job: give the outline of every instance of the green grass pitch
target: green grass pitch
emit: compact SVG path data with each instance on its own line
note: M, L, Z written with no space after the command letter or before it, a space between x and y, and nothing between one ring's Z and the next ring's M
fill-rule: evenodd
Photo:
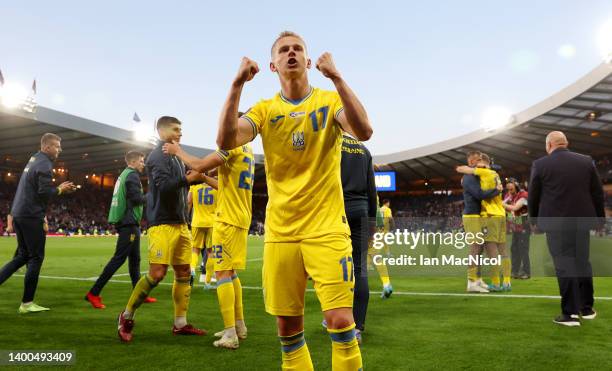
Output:
M465 295L465 275L391 275L395 293L389 300L381 300L377 292L382 288L374 272L370 277L371 297L362 350L365 370L441 369L604 369L610 366L610 339L612 335L612 278L602 277L595 278L597 320L586 322L579 328L567 328L554 325L551 320L560 311L558 299L549 297L558 295L555 278L539 276L527 281L514 281L512 294ZM120 344L116 334L116 316L125 305L131 289L125 266L102 293L107 309L95 310L82 299L114 251L115 238L48 238L46 254L36 298L37 303L52 308L50 312L24 316L17 313L22 291L23 272L18 273L0 287L0 350L76 350L76 364L68 368L92 370L192 369L215 370L280 370L280 346L276 336L275 319L265 313L261 289L262 239L252 236L249 240L248 269L240 274L244 287L244 304L249 336L236 351L220 350L212 346L213 337L175 337L171 332L173 313L171 295L172 274L152 293L160 302L141 306L137 314L134 341L130 344ZM331 369L330 339L321 326L320 308L314 292L306 293L306 337L316 370ZM196 286L191 297L189 321L212 332L220 330L222 325L215 292ZM532 237L531 248L535 269L546 269L547 250L542 235ZM4 264L14 254L15 238L0 238L0 264ZM611 259L601 248L593 264L601 264L601 259ZM146 268L146 236L142 241L143 273ZM611 240L594 239L594 245L610 247Z

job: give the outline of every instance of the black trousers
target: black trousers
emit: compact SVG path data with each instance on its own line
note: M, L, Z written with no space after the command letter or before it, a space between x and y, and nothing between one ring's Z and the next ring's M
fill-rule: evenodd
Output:
M553 259L561 297L561 303L562 313L568 315L577 314L581 311L589 310L593 307L594 301L594 293L592 275L592 268L589 258L590 250L589 246L590 242L590 230L570 228L560 230L552 231L546 233L549 250Z
M355 284L354 291L353 314L355 320L356 328L362 332L364 329L369 299L369 290L367 270L367 254L369 234L367 205L363 208L347 210L347 218L351 232L352 248L352 256L353 260Z
M33 301L37 287L40 272L44 258L45 250L46 235L43 228L43 219L18 218L14 218L13 223L17 238L18 245L14 258L0 269L0 285L4 282L23 266L27 264L27 268L24 280L24 291L22 301L24 303Z
M120 267L124 264L125 260L128 259L129 272L132 283L134 287L140 278L140 230L138 226L133 225L123 226L118 228L118 236L115 253L107 264L90 291L94 295L98 296L106 284Z
M523 232L513 232L512 237L511 251L512 271L512 276L517 276L522 274L531 275L530 270L529 244L530 242L530 234L527 230Z

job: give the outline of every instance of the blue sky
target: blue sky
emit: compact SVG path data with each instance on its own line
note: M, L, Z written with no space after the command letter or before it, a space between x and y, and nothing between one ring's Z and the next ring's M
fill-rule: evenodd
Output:
M184 121L184 143L205 147L214 147L218 114L242 56L248 56L259 63L262 71L244 90L241 106L244 110L259 99L270 97L279 90L277 77L268 70L270 44L280 31L287 29L301 33L307 42L310 56L314 61L324 50L332 53L341 72L365 105L376 132L368 145L374 154L383 154L434 143L477 129L482 111L490 105L502 105L517 113L575 81L602 61L596 40L600 27L612 17L612 2L608 1L436 1L311 1L295 3L274 1L238 2L183 1L178 4L165 1L110 1L102 2L62 1L3 2L0 7L0 67L6 80L27 85L36 77L38 88L37 99L41 105L127 129L131 128L133 112L149 123L162 114L175 115ZM312 85L328 89L333 86L314 69L310 75ZM565 45L565 57L558 50Z

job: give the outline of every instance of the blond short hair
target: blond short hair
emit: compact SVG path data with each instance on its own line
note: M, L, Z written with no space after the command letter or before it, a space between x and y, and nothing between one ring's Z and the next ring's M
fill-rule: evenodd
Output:
M485 164L490 165L491 161L490 156L484 153L481 153L480 161L484 162Z
M42 148L51 144L52 141L60 141L61 143L61 137L53 133L45 133L41 138L41 148Z
M289 37L295 37L302 41L304 43L304 47L306 44L303 38L298 34L292 31L287 31L287 30L281 32L274 42L271 48L271 55L275 54L274 53L274 50L277 44L282 38Z

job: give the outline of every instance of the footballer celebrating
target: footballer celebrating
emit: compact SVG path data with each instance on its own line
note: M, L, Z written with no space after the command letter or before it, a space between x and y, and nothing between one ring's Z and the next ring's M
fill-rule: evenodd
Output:
M286 370L313 370L313 365L304 337L304 300L307 276L311 276L327 324L332 343L332 370L357 370L362 368L361 354L355 336L355 325L352 312L354 286L350 234L344 209L340 169L342 129L353 133L358 140L368 140L373 133L365 109L337 70L330 53L324 53L317 61L316 68L335 85L336 91L327 91L312 87L309 83L307 72L312 66L304 40L294 32L282 32L272 45L270 70L279 76L281 91L272 98L258 102L243 117L237 118L242 88L260 71L257 63L244 57L221 112L217 143L222 150L230 150L250 142L258 134L262 136L269 200L267 205L263 271L264 300L267 312L277 317L278 334L282 345L282 368Z
M252 211L252 189L254 177L254 159L251 147L248 143L228 151L224 150L218 150L201 159L188 154L175 143L164 145L164 152L171 154L175 154L189 166L197 171L202 172L218 168L218 198L212 236L212 252L215 274L217 278L217 293L220 309L225 328L214 335L220 338L213 343L215 347L233 349L239 348L239 340L246 339L247 335L247 329L244 320L242 296L242 286L236 271L246 269L246 263L248 231L251 223ZM205 179L206 183L211 183L210 179Z
M192 245L191 236L187 224L187 195L189 184L204 181L202 175L193 171L186 172L184 163L175 156L166 155L162 151L163 142L179 141L182 135L180 122L176 117L164 116L157 121L157 130L161 141L150 153L145 164L149 185L146 201L147 207L146 214L148 222L149 254L149 272L140 279L134 288L124 311L120 313L118 321L118 334L121 341L129 342L133 339L134 315L136 310L165 276L169 265L173 265L174 279L172 290L174 309L174 325L172 331L174 335L204 335L207 331L198 329L187 323L186 317L191 293L190 276L190 269Z
M493 257L499 253L502 257L502 275L503 279L501 287L500 284L499 271L498 266L494 265L491 270L491 283L488 288L489 291L511 291L511 263L505 246L506 238L506 214L501 196L502 184L497 171L490 169L491 161L488 155L481 153L480 159L474 168L465 165L457 167L457 172L464 174L471 174L475 175L479 178L481 187L484 192L496 189L499 191L495 196L482 199L481 204L481 217L483 225L486 229L484 238L488 255Z

